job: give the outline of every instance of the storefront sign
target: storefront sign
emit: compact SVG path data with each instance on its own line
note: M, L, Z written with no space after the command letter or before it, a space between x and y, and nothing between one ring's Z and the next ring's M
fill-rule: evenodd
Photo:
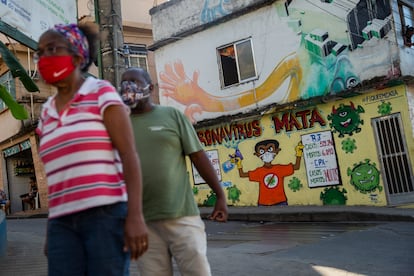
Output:
M26 140L22 142L6 149L2 151L5 158L11 156L20 152L24 150L32 148L29 140Z
M335 149L331 131L323 131L325 132L320 132L302 135L301 139L304 146L303 155L306 167L308 182L310 188L323 186L336 185L340 184L339 174Z

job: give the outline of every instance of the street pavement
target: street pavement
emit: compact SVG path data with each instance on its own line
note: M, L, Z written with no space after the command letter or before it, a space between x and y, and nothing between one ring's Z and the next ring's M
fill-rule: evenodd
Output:
M408 237L407 244L414 244L412 229L414 230L414 205L408 205L397 207L346 206L289 206L279 207L275 206L269 207L229 207L229 221L234 222L238 221L265 224L271 222L296 223L300 222L327 223L353 222L358 223L366 222L373 223L404 223L397 226L390 224L387 229L396 228L389 233L397 232L401 229L408 229L402 235L404 239ZM43 225L41 230L34 228L24 233L20 232L8 233L8 245L6 256L0 258L0 276L13 275L19 276L24 275L46 275L46 258L39 251L44 242ZM285 269L283 273L275 273L279 275L368 275L385 275L380 273L370 274L353 274L346 271L340 271L323 273L323 269L317 273L308 266L292 266L291 261L293 257L289 256L286 262L279 260L270 264L260 264L264 267L268 265L270 269ZM47 210L38 209L17 213L7 216L6 225L10 220L19 219L44 218L44 223L47 216ZM205 220L213 209L208 207L200 208L201 215ZM232 257L214 253L211 257L212 260ZM213 248L214 252L226 252L226 248ZM232 274L236 276L245 275L242 270ZM130 270L137 271L134 263ZM215 240L212 245L222 242ZM286 270L290 265L294 270ZM401 273L393 275L411 275ZM257 246L267 246L265 243ZM230 267L230 271L237 267ZM139 275L135 272L130 275ZM319 248L315 250L321 251L323 249ZM350 266L348 271L353 271ZM27 263L32 264L28 268ZM411 267L414 272L414 264ZM403 236L409 232L408 236ZM264 261L267 256L263 256ZM270 271L268 275L273 275Z

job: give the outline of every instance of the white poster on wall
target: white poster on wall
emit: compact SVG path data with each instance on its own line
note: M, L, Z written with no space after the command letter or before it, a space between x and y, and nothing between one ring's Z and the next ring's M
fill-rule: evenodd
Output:
M220 181L222 180L221 175L221 171L219 159L217 150L208 150L210 151L206 151L206 153L212 165L215 170L219 180ZM197 170L194 165L195 164L192 164L193 176L194 180L194 184L202 184L207 182L202 178Z
M308 181L308 185L310 188L340 184L339 170L338 169L336 153L331 131L325 131L303 135L301 136L302 142L304 146L303 153L306 169Z
M61 23L65 24L77 22L77 7L76 0L0 0L0 20L15 28L19 31L36 41L44 31L50 28L55 24Z

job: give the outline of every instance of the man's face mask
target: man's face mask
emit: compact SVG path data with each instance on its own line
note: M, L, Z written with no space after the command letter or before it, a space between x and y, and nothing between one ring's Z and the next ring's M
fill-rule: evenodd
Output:
M132 108L134 108L137 106L138 102L143 100L149 97L150 95L150 84L149 84L144 87L139 87L135 82L131 81L122 81L121 84L121 90L120 94L122 99L125 104Z

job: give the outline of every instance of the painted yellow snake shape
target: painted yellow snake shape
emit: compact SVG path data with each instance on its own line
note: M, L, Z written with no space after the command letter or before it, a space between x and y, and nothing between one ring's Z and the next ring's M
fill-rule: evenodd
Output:
M180 62L174 62L174 70L170 64L165 65L165 71L159 73L161 81L159 87L163 90L162 95L165 97L170 97L181 104L187 106L184 112L193 122L195 121L193 116L195 113L210 112L222 112L236 110L254 104L263 100L272 95L289 76L291 78L289 83L284 102L297 100L299 96L299 87L302 77L302 71L300 65L299 59L295 52L282 59L263 83L255 89L244 91L236 95L220 97L209 94L198 85L199 72L195 71L192 79L186 76L183 64Z

